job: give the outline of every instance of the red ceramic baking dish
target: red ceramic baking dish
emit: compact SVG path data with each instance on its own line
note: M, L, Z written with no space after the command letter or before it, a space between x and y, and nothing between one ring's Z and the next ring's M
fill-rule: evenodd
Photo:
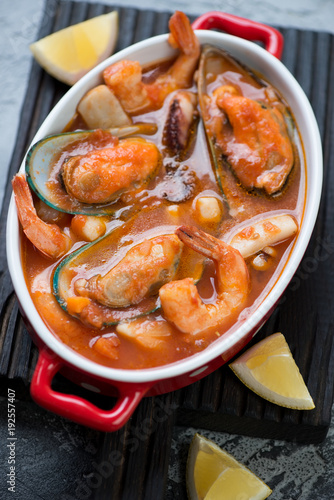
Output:
M321 194L322 180L322 149L317 125L312 109L301 87L279 59L282 53L283 41L280 33L268 26L220 12L210 12L195 20L193 27L201 44L210 44L224 49L268 80L282 95L290 108L297 124L304 149L306 169L306 199L299 232L289 256L278 278L250 316L246 316L232 335L224 335L197 354L176 362L159 367L144 369L117 369L104 366L82 356L64 344L50 332L37 311L28 290L21 262L21 236L15 203L13 198L9 208L7 227L7 256L10 273L23 317L31 335L39 350L39 357L31 385L31 395L36 402L51 411L84 425L104 431L115 431L126 423L142 398L175 390L192 383L209 374L225 363L246 345L268 318L295 272L305 252L315 224ZM142 64L153 62L159 53L159 59L170 57L173 53L166 34L143 41L121 51L96 67L71 88L50 113L33 139L32 144L45 137L62 131L75 112L77 104L87 91L101 82L102 71L112 63L125 59L137 60ZM86 400L74 395L58 393L51 386L53 378L58 371L79 385L107 395L117 395L117 404L109 412L98 408ZM252 41L262 41L263 48ZM25 165L24 161L20 169L24 173Z

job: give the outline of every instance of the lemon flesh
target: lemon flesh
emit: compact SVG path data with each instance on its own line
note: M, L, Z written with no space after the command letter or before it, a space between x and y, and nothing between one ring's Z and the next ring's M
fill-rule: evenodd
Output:
M187 488L189 500L263 500L271 494L271 489L255 475L228 453L211 441L196 433L193 439L189 451L187 465Z
M276 333L261 341L248 350L229 365L230 367L238 377L247 387L263 398L278 405L293 409L305 410L315 408L314 403L297 366L287 343L284 337L281 333Z
M204 500L218 500L224 498L231 500L261 500L267 498L271 493L268 487L249 471L244 469L228 468L221 474L213 484L204 498Z
M35 58L44 69L50 74L62 82L72 85L100 62L108 57L113 51L117 42L118 32L118 14L116 10L112 12L92 18L86 21L65 28L37 41L29 46Z

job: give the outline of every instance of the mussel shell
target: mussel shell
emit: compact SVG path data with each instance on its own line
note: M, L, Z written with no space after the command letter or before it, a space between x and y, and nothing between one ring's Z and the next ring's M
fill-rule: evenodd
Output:
M100 215L113 215L118 209L123 208L114 202L100 205L96 204L93 205L80 202L67 193L62 183L60 175L52 174L51 170L55 160L62 150L71 144L79 140L89 139L89 136L95 131L91 130L85 131L65 132L60 134L49 136L35 143L30 149L27 154L26 161L26 177L31 188L42 201L53 208L59 211L71 214ZM152 123L138 123L130 126L107 130L113 135L122 138L134 136L139 134L144 135L151 135L156 133L157 129L156 125ZM58 194L51 188L56 184Z
M90 323L85 319L90 313L98 319L96 325L90 324L99 328L117 324L122 321L130 320L153 312L160 308L160 302L158 294L143 299L139 304L122 308L113 308L99 304L93 300L86 308L83 314L70 312L67 306L67 299L76 295L74 291L74 284L77 279L82 278L88 279L98 274L104 274L117 265L131 248L145 239L149 239L162 233L153 227L140 235L140 241L134 241L131 235L132 229L139 224L140 215L132 218L125 223L115 222L112 230L106 235L91 243L86 244L65 257L56 268L53 275L53 293L61 307L70 314L85 323ZM181 279L190 275L196 283L203 274L205 260L203 256L184 246L176 273L175 279ZM175 226L165 227L166 234L174 234Z
M50 175L51 177L50 167L53 163L56 154L64 148L79 139L89 137L90 131L85 132L71 132L50 136L39 141L32 146L27 155L26 160L26 177L31 188L42 201L53 208L60 211L71 214L102 215L108 215L115 210L111 205L100 207L81 203L69 196L61 185L61 179L53 179L60 184L62 191L61 196L55 196L54 192L50 186Z
M53 277L53 292L58 302L63 309L69 313L67 305L67 300L70 296L74 296L74 283L80 276L88 279L102 271L104 262L110 262L109 269L117 264L118 245L121 232L120 234L119 226L114 228L111 232L97 240L82 247L72 253L62 260L55 270ZM96 315L103 319L101 321L102 326L114 325L120 322L142 316L155 311L160 305L158 297L154 296L143 300L139 305L125 308L111 308L95 303L90 307L94 309ZM72 315L85 322L80 314L72 314Z
M232 76L232 85L238 86L241 81L243 85L243 95L261 103L266 101L266 95L272 94L278 102L287 128L290 139L296 135L296 129L292 116L275 89L267 82L263 80L249 68L237 60L227 52L219 48L207 44L202 50L198 74L198 92L200 108L216 178L219 187L229 208L232 212L242 205L246 206L254 202L254 196L268 197L264 191L255 188L250 191L243 187L211 132L208 123L210 117L207 104L208 98L214 89L222 85L231 85L231 74L234 73L240 76ZM299 162L298 153L293 140L291 141L295 155L295 162Z

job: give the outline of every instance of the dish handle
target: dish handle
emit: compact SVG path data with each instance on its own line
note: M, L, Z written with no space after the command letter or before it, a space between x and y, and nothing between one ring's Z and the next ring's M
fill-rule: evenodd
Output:
M284 42L282 34L276 29L270 26L251 20L230 14L218 11L212 11L199 16L192 24L193 29L219 29L224 31L229 34L253 41L259 41L263 42L266 50L280 60L282 54Z
M30 390L31 395L35 402L46 409L54 413L78 423L100 431L108 432L112 432L117 430L124 426L131 416L145 394L151 387L153 383L139 384L122 384L121 390L117 384L120 394L115 406L110 410L104 410L99 408L86 399L74 395L61 393L53 390L51 386L53 378L56 374L65 364L61 358L47 348L42 348L39 353L39 356L32 380Z

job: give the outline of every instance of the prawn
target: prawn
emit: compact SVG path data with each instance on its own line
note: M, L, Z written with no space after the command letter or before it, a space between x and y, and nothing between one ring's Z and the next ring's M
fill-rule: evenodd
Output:
M61 257L69 251L73 244L72 238L61 230L57 224L46 221L40 218L35 208L30 190L24 174L18 173L12 180L13 191L19 219L24 232L27 237L31 242L40 252L49 257L55 259ZM76 237L86 241L92 241L98 238L104 234L106 230L106 224L103 218L93 216L81 215L75 215L71 221L71 229ZM40 208L39 213L43 214L45 219L56 219L56 211L45 205L40 200Z
M19 219L25 234L37 249L45 255L52 258L57 258L63 256L71 248L72 244L71 238L67 235L55 224L50 224L45 222L38 216L33 203L33 199L27 182L23 173L17 173L12 180L12 185Z
M184 244L215 262L217 274L217 298L214 304L207 304L203 302L192 278L186 278L181 280L169 282L159 289L159 295L164 316L168 321L172 323L182 332L196 334L209 328L222 324L247 298L250 288L250 280L248 271L245 261L240 252L224 242L195 227L181 226L176 231L177 236Z
M133 61L125 60L114 64L105 69L103 75L106 85L112 90L126 112L130 114L136 114L141 113L150 108L159 109L162 105L167 95L176 90L182 88L189 88L192 84L193 77L200 55L200 44L192 28L189 20L183 12L176 11L170 19L169 24L170 33L169 38L169 42L172 47L178 49L180 53L170 68L163 74L159 76L151 83L144 83L142 80L142 69L138 61Z

